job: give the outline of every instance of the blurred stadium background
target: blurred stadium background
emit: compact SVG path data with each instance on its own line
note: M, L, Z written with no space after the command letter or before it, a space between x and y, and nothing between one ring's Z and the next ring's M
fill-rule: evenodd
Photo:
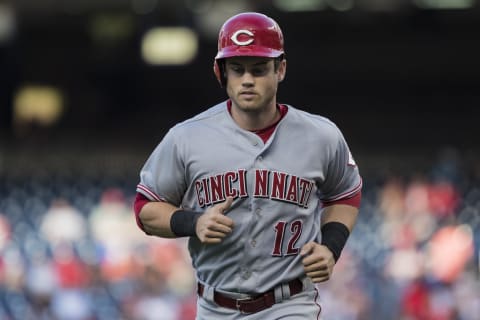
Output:
M360 218L331 281L319 286L323 320L369 319L404 320L480 320L480 125L480 43L480 6L475 0L145 0L2 0L0 10L0 319L47 319L86 320L137 319L184 320L195 319L195 282L184 240L164 240L145 236L135 226L131 204L142 164L170 126L227 97L214 78L212 68L218 30L226 18L241 11L261 11L275 18L283 29L289 69L286 80L280 85L280 101L329 117L343 130L364 178L365 186Z

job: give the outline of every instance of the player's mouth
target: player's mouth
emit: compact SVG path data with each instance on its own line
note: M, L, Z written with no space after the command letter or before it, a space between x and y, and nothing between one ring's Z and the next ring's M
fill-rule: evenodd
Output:
M252 98L257 95L254 91L241 91L240 94L241 97L248 98Z

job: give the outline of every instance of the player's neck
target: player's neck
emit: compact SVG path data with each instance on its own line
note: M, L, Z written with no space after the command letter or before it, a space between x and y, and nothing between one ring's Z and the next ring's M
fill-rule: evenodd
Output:
M276 122L281 118L281 114L277 107L275 101L270 107L259 110L246 110L234 105L234 104L229 105L229 110L232 117L235 122L243 129L251 131L256 131L261 130L268 127Z

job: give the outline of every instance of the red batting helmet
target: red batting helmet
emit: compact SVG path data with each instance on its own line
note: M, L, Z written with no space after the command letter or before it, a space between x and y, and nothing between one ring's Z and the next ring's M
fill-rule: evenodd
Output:
M284 55L284 43L282 31L277 23L271 18L263 14L252 12L248 12L238 14L228 19L223 25L219 33L218 42L218 52L214 61L214 71L217 78L221 85L225 85L225 78L223 72L223 64L218 61L225 58L240 56L250 56L276 58Z

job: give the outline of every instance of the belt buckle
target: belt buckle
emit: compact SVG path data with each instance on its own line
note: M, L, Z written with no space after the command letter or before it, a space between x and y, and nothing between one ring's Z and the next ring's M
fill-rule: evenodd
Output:
M242 298L236 299L236 308L240 313L244 314L248 314L248 312L245 312L245 311L241 309L241 307L240 303L250 300L252 300L252 298L250 297L244 297L246 298Z

